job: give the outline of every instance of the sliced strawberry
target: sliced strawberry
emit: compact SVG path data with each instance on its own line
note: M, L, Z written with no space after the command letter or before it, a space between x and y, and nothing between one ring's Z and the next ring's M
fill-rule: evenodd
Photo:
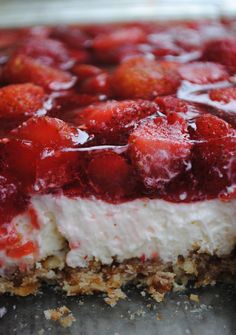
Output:
M6 86L0 89L0 117L8 118L11 117L15 117L23 115L32 115L44 106L43 105L45 99L45 95L44 91L42 87L31 84L18 84Z
M12 139L6 143L4 147L4 158L10 172L17 178L23 182L26 187L32 183L35 178L36 161L40 153L40 149L36 146L31 143L32 142L16 139Z
M84 80L88 78L93 77L102 73L104 71L98 67L94 66L95 65L85 64L76 64L73 68L72 70L74 74L78 77L78 81Z
M73 173L72 168L77 160L78 153L74 152L66 152L67 148L74 147L85 142L87 138L87 134L75 128L70 126L61 120L47 117L31 118L19 127L11 132L11 140L5 144L5 159L10 169L19 179L23 181L25 186L28 187L36 182L34 190L37 191L47 188L58 187L70 181Z
M117 28L111 31L106 33L98 34L95 38L92 44L95 56L100 62L107 63L115 63L122 58L122 54L132 54L132 50L138 48L135 46L146 41L146 35L142 29L138 27L125 27L123 28Z
M128 59L117 68L112 76L111 81L112 88L115 96L122 98L139 98L150 99L156 97L154 96L171 94L175 93L180 83L180 79L177 71L176 64L169 62L158 62L140 57Z
M189 141L186 122L182 118L175 114L170 115L167 119L159 117L153 120L150 120L139 125L130 136L129 140L132 162L140 175L146 187L154 190L163 187L163 185L169 182L181 172L183 171L187 161L188 161L192 144Z
M0 36L0 49L2 49L10 47L15 44L15 43L19 41L20 35L20 31L17 29L1 29Z
M113 152L106 152L108 153L99 154L92 159L89 164L88 169L88 175L92 185L98 193L107 194L111 196L121 197L128 193L130 181L131 172L131 168L124 158Z
M83 48L89 42L89 38L79 27L65 26L58 26L54 28L53 28L51 32L51 37L60 40L72 48L79 49Z
M209 114L205 114L196 119L196 133L197 139L207 140L212 139L219 139L221 138L230 136L234 134L234 131L230 124L219 118L213 115Z
M83 93L97 95L95 94L99 94L109 96L111 91L110 86L110 75L106 73L101 73L97 75L86 79L80 86L79 90Z
M196 121L196 126L195 137L197 141L194 148L194 156L193 167L201 183L202 187L206 193L212 196L217 196L222 192L226 193L227 188L236 183L236 132L228 123L217 117L209 114L206 114L199 117Z
M36 60L45 65L50 66L57 67L63 69L67 69L73 65L73 61L64 45L59 41L47 38L42 38L38 37L31 37L26 39L21 42L20 46L16 49L16 53L24 55L31 57Z
M79 156L78 152L68 152L60 150L53 151L48 151L41 153L41 158L37 161L36 168L36 173L34 186L34 190L38 192L47 189L55 189L70 183L74 181L77 176L78 172L77 172L79 161Z
M153 102L146 101L142 100L132 101L134 100L128 100L120 101L110 100L110 101L93 104L87 107L77 114L75 114L75 120L76 124L82 125L90 132L101 136L105 139L112 141L116 139L117 140L127 134L134 126L136 122L150 115L156 114L159 110L157 105Z
M11 134L12 137L23 140L30 141L34 144L41 146L42 148L49 147L55 148L62 147L68 147L83 143L83 132L61 120L60 119L52 118L46 116L44 117L34 117L25 122L20 126L12 131Z
M3 76L5 80L9 83L20 83L31 82L35 84L51 90L61 90L71 88L75 82L75 79L70 73L47 66L42 64L30 57L22 55L18 55L11 58L5 66L3 70Z
M232 101L236 101L236 87L226 87L228 88L224 88L214 89L210 91L209 92L209 96L211 100L218 101L222 103L229 103Z
M181 66L180 65L179 71L180 75L183 80L186 80L195 84L199 84L202 85L212 83L219 81L227 80L229 77L229 75L224 66L220 64L217 64L209 62L192 62L194 63L185 64Z
M235 73L236 69L236 39L232 38L225 38L221 39L217 38L217 39L212 40L207 43L204 48L202 58L209 61L214 62L220 63L224 65L233 73Z
M187 101L177 98L173 96L164 96L162 97L157 97L154 101L159 105L160 109L160 110L163 114L168 115L173 113L177 113L183 117L185 119L191 119L205 112L203 108L196 105L197 104L187 102Z
M51 116L60 118L61 119L70 122L68 121L73 121L73 114L72 116L74 110L78 110L79 108L84 107L97 102L101 101L98 95L82 94L77 93L73 91L65 91L53 100L53 105L49 113L50 113Z
M98 34L98 36L94 39L93 44L93 48L97 51L102 52L104 53L109 52L113 49L123 45L126 44L131 44L144 43L146 40L146 35L143 30L143 29L136 27L124 27L126 28L121 28L115 29L109 33L103 34Z

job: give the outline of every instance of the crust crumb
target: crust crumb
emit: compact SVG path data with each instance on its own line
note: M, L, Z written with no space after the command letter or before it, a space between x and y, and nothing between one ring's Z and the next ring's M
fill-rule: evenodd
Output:
M71 311L66 306L62 306L55 309L49 309L44 311L45 318L52 321L59 322L60 325L65 328L70 327L71 327L72 323L76 321L76 320Z
M189 298L190 300L195 302L198 303L200 302L199 297L198 295L194 294L190 294Z

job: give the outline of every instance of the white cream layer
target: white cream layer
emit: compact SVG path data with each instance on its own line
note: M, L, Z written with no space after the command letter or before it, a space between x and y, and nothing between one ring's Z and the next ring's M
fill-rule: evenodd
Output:
M185 204L176 204L157 199L140 199L116 205L92 198L88 199L74 198L68 198L64 196L41 195L32 197L31 202L38 216L38 220L41 228L37 230L32 229L29 216L25 213L14 218L14 224L18 226L18 230L24 235L24 239L33 239L39 246L39 254L26 257L25 261L32 262L54 254L63 248L63 237L69 242L70 250L67 254L67 264L73 267L80 266L86 266L87 262L94 257L105 264L110 264L115 256L120 261L135 257L143 257L147 259L157 254L164 262L175 262L179 255L185 256L193 249L221 256L229 254L235 246L236 240L236 200L226 203L218 200L214 200ZM1 251L0 258L5 258L6 265L23 261L6 258Z
M185 256L192 250L198 248L200 252L206 252L210 254L225 255L231 252L236 242L236 201L226 203L218 200L213 200L187 204L176 204L157 199L140 199L116 205L92 198L88 199L72 199L64 196L56 197L47 195L43 196L33 196L32 201L42 227L49 224L48 216L56 225L60 233L68 241L71 248L67 255L67 264L73 267L80 266L86 266L88 260L94 257L105 264L110 264L115 256L120 261L131 258L144 256L150 259L156 252L164 262L170 261L175 262L179 254ZM53 234L46 244L41 245L42 250L41 255L48 254L47 250L54 239Z

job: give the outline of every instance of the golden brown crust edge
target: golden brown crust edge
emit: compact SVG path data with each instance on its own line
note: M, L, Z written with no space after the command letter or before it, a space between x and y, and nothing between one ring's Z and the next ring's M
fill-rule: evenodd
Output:
M50 283L62 289L68 295L92 294L96 292L102 292L106 294L105 301L113 306L118 300L126 297L122 289L126 285L131 283L144 288L157 301L163 300L165 293L174 290L184 289L189 281L194 281L196 287L205 286L209 284L214 284L218 281L233 280L236 276L236 260L235 253L222 258L205 254L193 253L185 258L180 256L174 265L168 263L164 264L159 261L143 261L139 259L133 259L120 263L114 261L112 265L108 266L95 261L91 261L87 268L71 268L65 265L63 256L52 256L41 262L36 264L35 267L28 272L24 273L17 271L0 278L0 294L8 293L21 296L37 293L42 283L45 282Z

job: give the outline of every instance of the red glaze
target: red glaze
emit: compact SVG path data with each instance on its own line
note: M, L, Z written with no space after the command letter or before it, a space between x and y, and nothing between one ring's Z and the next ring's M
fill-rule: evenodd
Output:
M17 232L11 221L14 216L28 208L34 230L39 228L36 214L28 204L29 195L40 193L63 193L71 197L77 196L86 197L94 196L109 202L117 203L143 197L160 198L175 202L187 202L218 198L227 201L236 197L236 120L235 113L236 90L234 86L236 70L236 41L232 37L233 25L209 20L196 22L141 23L108 25L50 27L18 29L0 31L0 240L0 250L5 250L8 257L16 259L38 252L35 242L30 240L25 241ZM212 32L216 26L221 33L220 39L212 39Z

